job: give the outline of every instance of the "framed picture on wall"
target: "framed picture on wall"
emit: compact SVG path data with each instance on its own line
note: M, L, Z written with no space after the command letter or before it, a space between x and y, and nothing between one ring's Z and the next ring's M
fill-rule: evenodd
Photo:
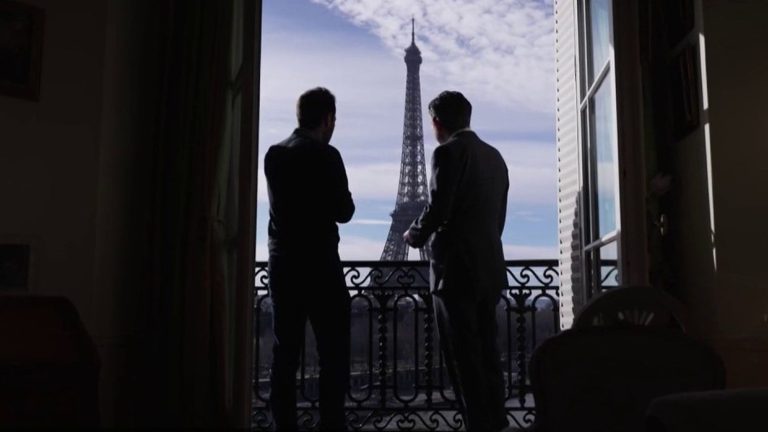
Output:
M30 287L31 271L31 248L30 244L20 243L2 243L0 246L0 293L7 292L24 291L28 291Z
M699 124L699 78L696 49L696 45L687 45L679 54L672 59L670 83L671 87L670 93L672 109L672 131L675 139L681 139L697 128Z
M694 0L663 0L667 8L667 35L670 48L675 46L690 33L694 30L695 24L695 13Z
M44 13L42 9L16 1L6 0L0 0L0 95L36 100L39 100L41 69L44 19Z

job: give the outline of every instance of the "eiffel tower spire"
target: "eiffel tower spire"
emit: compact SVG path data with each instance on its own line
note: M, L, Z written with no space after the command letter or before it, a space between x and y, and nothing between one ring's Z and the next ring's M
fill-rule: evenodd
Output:
M420 82L420 76L419 72L422 61L421 53L415 42L415 19L412 17L412 41L410 46L405 49L404 59L407 69L406 91L401 162L398 193L395 208L391 214L392 222L388 236L381 257L381 261L403 261L408 259L408 245L403 241L402 236L414 219L418 217L427 203L428 195L426 168L424 154L423 131ZM430 258L429 248L420 249L420 259L425 260Z

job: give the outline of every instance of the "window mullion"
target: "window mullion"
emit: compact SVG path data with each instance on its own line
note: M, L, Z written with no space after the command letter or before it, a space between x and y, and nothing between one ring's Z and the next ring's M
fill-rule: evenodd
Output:
M593 83L588 88L586 93L580 103L580 108L583 109L587 102L591 99L607 77L608 77L611 70L611 61L609 58L606 62L600 72Z

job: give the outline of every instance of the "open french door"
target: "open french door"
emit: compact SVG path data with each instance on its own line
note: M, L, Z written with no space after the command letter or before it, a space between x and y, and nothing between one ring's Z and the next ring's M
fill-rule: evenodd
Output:
M639 72L637 29L638 20L636 0L559 0L555 3L557 62L558 205L561 281L561 325L567 328L582 305L592 297L610 286L647 284L642 136L640 109L642 90Z
M228 293L227 299L231 328L228 339L231 343L225 349L224 360L231 368L232 372L226 381L231 399L228 422L232 427L240 429L250 428L250 421L252 397L252 372L253 340L252 327L255 254L258 135L259 79L261 23L261 0L233 0L234 7L230 56L230 85L228 94L231 123L228 129L231 137L231 166L225 179L232 198L229 209L223 210L231 230L231 272L233 290Z

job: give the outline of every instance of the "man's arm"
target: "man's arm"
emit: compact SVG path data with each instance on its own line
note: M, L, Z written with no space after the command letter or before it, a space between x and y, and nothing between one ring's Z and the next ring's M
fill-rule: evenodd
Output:
M334 220L339 223L345 223L350 221L355 211L355 206L350 192L348 186L348 179L346 173L344 164L340 154L335 148L332 148L331 156L332 170L332 192Z
M430 199L419 217L413 223L403 237L408 244L415 248L423 247L429 238L437 229L448 221L452 209L456 186L458 182L459 166L449 147L442 144L435 149L432 159L432 177L430 183Z
M509 180L508 169L505 163L503 163L504 171L504 180L506 185L504 189L504 194L502 200L502 204L500 210L499 218L498 222L499 226L499 234L500 236L503 232L505 225L507 208L509 187Z
M281 170L275 166L277 164L278 152L274 147L270 147L266 153L264 160L264 171L267 184L268 198L269 198L270 206L276 214L283 215L285 214L284 209L280 208L284 202L277 197L282 197L284 194L278 190L282 184L281 180L276 180L275 178Z

